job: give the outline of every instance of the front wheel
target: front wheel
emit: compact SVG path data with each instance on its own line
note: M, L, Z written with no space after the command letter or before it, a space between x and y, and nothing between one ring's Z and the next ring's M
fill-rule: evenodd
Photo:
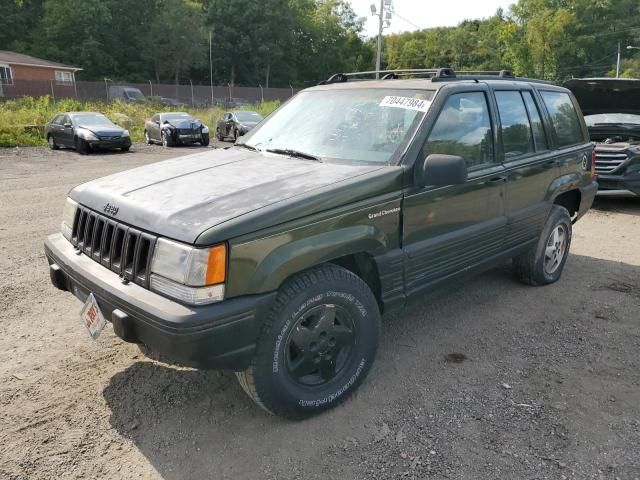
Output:
M208 146L210 142L209 134L207 133L202 133L200 142L202 146Z
M88 153L90 149L90 147L87 141L81 138L76 137L75 142L75 147L77 152L84 155Z
M174 146L174 142L172 137L170 133L165 131L163 131L161 135L162 143L163 147L170 147Z
M220 128L217 128L216 131L216 136L219 142L220 140L220 142L224 141L224 136L221 131Z
M327 264L296 275L280 288L271 313L258 340L255 356L249 369L236 374L243 389L255 402L270 413L293 419L301 419L334 407L347 398L356 389L366 376L375 358L380 330L380 315L376 300L365 282L345 268Z
M128 152L130 150L130 146L122 146L121 149L122 152Z
M145 130L144 133L144 140L145 144L149 145L153 144L152 143L151 139L147 130Z
M566 208L554 204L538 242L528 250L513 259L513 268L518 279L524 283L531 285L547 285L555 282L560 278L569 253L572 236L572 223L569 213Z

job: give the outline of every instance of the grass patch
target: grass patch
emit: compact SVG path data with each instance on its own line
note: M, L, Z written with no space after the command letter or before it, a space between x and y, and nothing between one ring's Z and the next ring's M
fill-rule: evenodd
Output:
M93 102L79 101L75 99L63 99L54 101L50 96L36 97L27 97L0 102L0 147L46 146L46 141L42 134L44 125L60 112L93 111L102 113L121 126L128 129L134 142L139 142L143 140L144 123L155 113L173 111L184 111L199 119L210 127L213 137L215 130L215 122L227 111L219 107L206 108L176 107L150 103L125 103L118 100L110 102ZM270 101L253 107L240 107L239 109L256 111L265 117L279 106L279 101Z

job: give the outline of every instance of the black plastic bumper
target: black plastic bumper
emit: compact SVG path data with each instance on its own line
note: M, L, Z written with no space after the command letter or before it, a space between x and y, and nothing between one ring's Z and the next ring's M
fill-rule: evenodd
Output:
M640 171L635 171L635 172L623 175L599 175L598 180L600 187L599 193L604 194L610 191L627 191L640 197Z
M59 233L48 237L45 242L45 250L49 263L52 283L59 289L73 293L80 301L85 301L89 293L93 293L106 319L112 322L115 333L125 341L144 344L151 350L162 355L163 360L185 366L239 371L247 368L253 356L257 339L264 319L271 308L275 293L234 298L215 304L197 307L183 305L132 283L124 284L119 276L78 251Z
M130 137L125 137L115 140L102 140L90 141L88 142L91 148L98 149L111 149L127 147L131 147L132 143Z

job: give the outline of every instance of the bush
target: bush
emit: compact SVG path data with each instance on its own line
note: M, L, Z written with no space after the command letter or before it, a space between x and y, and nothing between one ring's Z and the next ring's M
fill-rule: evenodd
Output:
M219 107L207 108L199 108L168 106L155 103L126 103L116 100L111 102L97 101L81 101L74 99L62 99L54 101L50 96L36 97L27 97L0 102L0 147L33 146L46 146L46 141L41 133L45 124L53 118L59 112L93 111L102 113L116 123L120 122L121 127L129 129L133 142L139 142L143 141L144 122L154 114L161 111L185 111L206 123L220 118L225 111ZM279 101L269 101L255 107L240 107L246 110L254 110L265 116L269 114L279 106ZM209 124L210 129L215 132L215 124Z

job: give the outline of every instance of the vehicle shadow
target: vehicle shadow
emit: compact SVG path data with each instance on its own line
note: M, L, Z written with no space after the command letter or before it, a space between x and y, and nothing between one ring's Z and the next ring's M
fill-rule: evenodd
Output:
M599 211L608 212L628 214L636 216L640 216L640 197L636 198L610 197L596 197L592 208Z
M548 433L559 426L584 439L587 446L595 430L602 445L625 444L609 426L640 416L636 390L628 385L639 380L633 338L640 298L640 267L572 254L560 282L550 287L531 287L518 283L507 264L465 282L411 302L408 306L385 316L378 358L369 377L353 397L335 410L302 422L292 422L268 415L249 400L231 373L176 368L149 360L138 361L112 377L102 393L111 412L110 424L121 436L130 439L164 480L214 478L355 478L361 461L367 453L389 457L389 464L398 460L399 453L396 434L379 434L383 421L394 431L402 431L417 445L429 438L439 438L438 455L455 460L451 478L465 477L480 463L501 461L501 448L560 459L574 458L595 469L597 462L589 448L572 443L550 444ZM534 422L510 403L511 393L502 382L512 384L518 400L538 405ZM531 470L514 475L519 478L540 474L532 463ZM547 405L562 401L570 404L558 412ZM616 402L593 400L600 395L616 395ZM417 421L428 422L427 414L439 420L417 429ZM453 433L447 425L453 417L460 424ZM490 423L479 422L488 412L495 412ZM625 351L634 356L617 360ZM627 382L616 391L616 383Z

